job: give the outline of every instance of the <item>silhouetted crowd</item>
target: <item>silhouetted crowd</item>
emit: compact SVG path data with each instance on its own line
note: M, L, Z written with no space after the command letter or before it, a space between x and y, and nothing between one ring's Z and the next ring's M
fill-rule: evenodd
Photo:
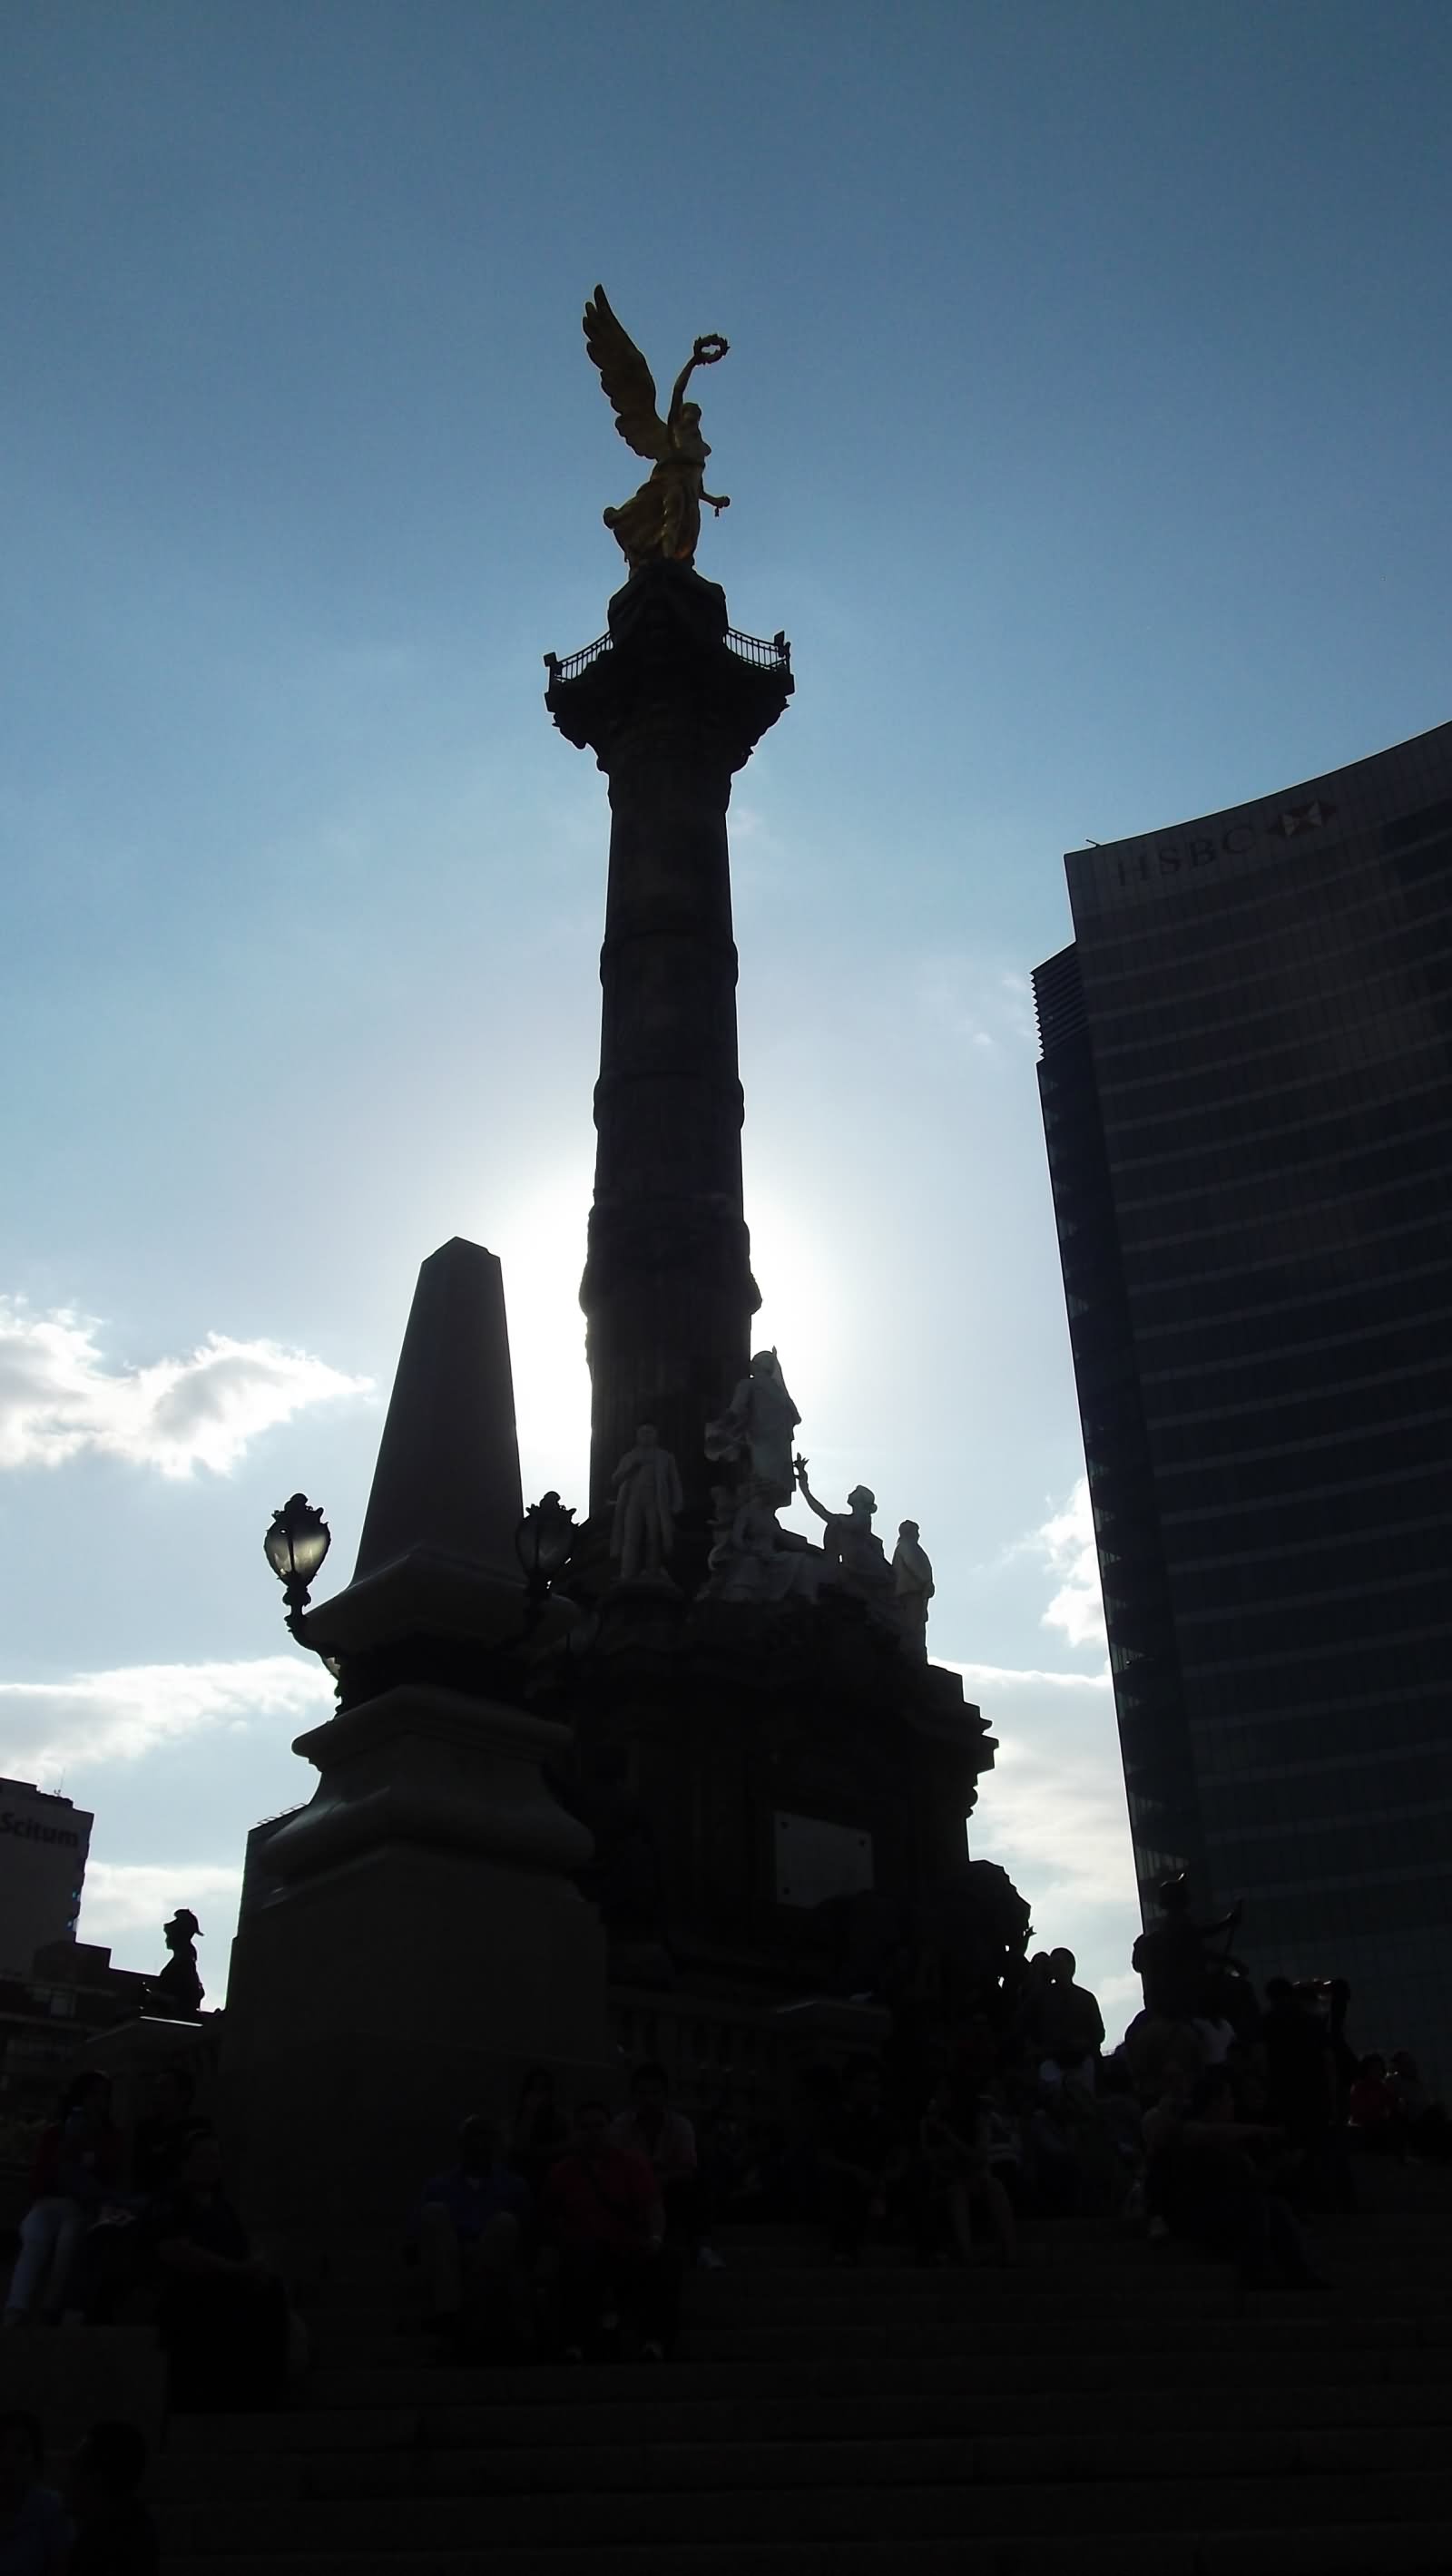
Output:
M184 2070L165 2069L151 2079L149 2107L126 2138L112 2121L112 2085L103 2073L88 2070L73 2081L40 2138L3 2313L4 2328L143 2322L156 2325L167 2360L170 2403L175 2411L265 2407L281 2401L286 2381L291 2319L282 2282L255 2255L246 2230L226 2191L219 2145L210 2122L195 2112L193 2080Z
M475 2114L460 2129L457 2161L427 2183L409 2224L408 2247L423 2269L430 2325L446 2354L605 2359L624 2351L647 2362L664 2361L675 2346L684 2268L720 2268L709 2234L712 2211L720 2204L721 2166L710 2131L699 2147L696 2125L671 2104L665 2069L648 2063L634 2071L628 2106L615 2113L603 2099L585 2099L567 2119L548 2068L535 2068L525 2077L509 2130Z
M684 2112L661 2065L637 2066L624 2104L589 2098L566 2108L548 2067L529 2071L509 2119L465 2118L452 2162L423 2185L403 2230L441 2358L666 2361L677 2344L684 2272L721 2268L713 2231L729 2222L790 2222L816 2230L827 2262L851 2268L876 2242L921 2265L1018 2262L1021 2221L1111 2216L1236 2262L1248 2282L1314 2286L1300 2225L1311 2210L1355 2206L1358 2155L1452 2162L1452 2127L1406 2051L1358 2057L1348 2035L1352 1999L1344 1982L1270 1980L1259 1997L1242 1967L1206 1945L1234 1922L1198 1930L1176 1893L1135 1949L1146 2005L1110 2055L1100 2008L1066 1949L1036 1955L946 2018L908 1944L889 1961L875 1998L890 2024L882 2050L805 2070L795 2112L748 2117L722 2088ZM6 2325L154 2320L166 2353L171 2407L182 2412L281 2404L301 2335L282 2282L256 2255L226 2189L217 2137L195 2110L187 2074L165 2071L129 2142L115 2132L105 2076L78 2077L41 2141L3 2317Z
M1166 1995L1149 1970L1149 2006L1109 2055L1100 2008L1066 1949L1030 1959L1015 1990L991 1987L945 2039L924 2010L911 1958L895 1960L882 1989L893 2027L882 2052L807 2071L799 2119L742 2117L719 2090L690 2119L672 2101L664 2068L639 2066L624 2110L590 2099L567 2116L547 2068L526 2078L511 2127L473 2116L460 2131L457 2162L425 2186L408 2237L423 2272L431 2327L447 2357L665 2360L675 2346L684 2270L720 2267L712 2229L740 2221L802 2223L818 2231L827 2262L850 2268L877 2242L920 2265L1018 2262L1021 2220L1113 2216L1236 2262L1255 2284L1313 2285L1298 2222L1310 2208L1354 2204L1353 2157L1358 2150L1447 2158L1452 2141L1444 2111L1426 2097L1410 2058L1356 2060L1347 2040L1348 1989L1271 1979L1262 2003L1233 1961L1205 1964L1198 1934L1194 1990Z

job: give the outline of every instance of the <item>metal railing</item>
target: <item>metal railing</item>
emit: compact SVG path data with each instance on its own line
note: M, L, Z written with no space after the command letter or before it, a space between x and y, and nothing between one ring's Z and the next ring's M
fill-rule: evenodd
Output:
M744 660L758 668L786 671L790 669L790 646L784 634L780 631L770 640L761 639L729 628L725 639L729 648Z
M605 653L612 649L613 638L607 633L564 660L552 653L546 653L544 659L549 675L549 684L552 689L558 683L574 680Z
M755 668L790 673L791 646L781 631L771 639L762 639L728 628L725 637L726 646L737 656ZM549 688L575 680L613 648L613 637L608 632L572 655L562 658L552 653L544 654Z

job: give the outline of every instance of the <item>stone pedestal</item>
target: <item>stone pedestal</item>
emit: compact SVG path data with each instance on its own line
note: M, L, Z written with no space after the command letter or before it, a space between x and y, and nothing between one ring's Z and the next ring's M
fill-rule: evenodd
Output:
M764 1608L710 1602L640 1603L616 1594L607 1601L585 1653L552 1657L540 1672L541 1703L572 1722L571 1762L559 1788L596 1838L585 1880L608 1925L614 1973L625 1983L653 1982L642 1961L654 1956L678 1991L777 2003L813 1990L849 1995L871 1984L893 1942L943 1909L970 1872L965 1825L997 1747L955 1673L907 1658L858 1603L840 1595Z
M361 2228L394 2224L426 2175L448 2162L460 2118L476 2108L507 2115L524 2068L542 2058L556 2069L564 2099L616 2083L606 2009L604 1939L596 1914L568 1874L589 1859L590 1838L548 1795L540 1764L563 1755L563 1731L512 1709L429 1688L396 1688L298 1741L322 1774L316 1797L269 1847L282 1889L239 1934L228 2006L222 2080L228 2126L242 2159L248 2215L260 2226L283 2228L320 2192L329 2222Z
M499 1263L479 1247L455 1241L424 1264L384 1434L353 1583L305 1615L304 1632L339 1668L339 1713L295 1742L320 1776L312 1800L269 1835L264 1891L238 1924L220 2072L220 2107L239 2199L250 2224L272 2234L395 2228L427 2175L450 2162L459 2121L475 2109L506 2111L525 2065L540 2059L556 2068L564 2095L615 2087L602 1929L575 1878L590 1858L590 1836L552 1797L544 1773L568 1752L564 1730L522 1709L523 1656L569 1619L568 1610L531 1614L512 1552L520 1491Z
M150 2088L152 2079L161 2073L186 2072L193 2081L197 2110L210 2116L220 2033L225 2015L205 2012L194 2019L181 2020L146 2014L95 2036L77 2055L72 2072L93 2068L105 2073L112 2082L112 2117L119 2128L127 2132L151 2109Z

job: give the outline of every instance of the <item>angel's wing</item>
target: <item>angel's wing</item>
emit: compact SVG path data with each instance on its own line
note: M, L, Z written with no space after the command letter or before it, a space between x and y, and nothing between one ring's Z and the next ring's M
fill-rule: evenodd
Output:
M668 430L658 413L656 387L646 361L611 309L602 286L597 285L593 298L585 306L583 322L588 354L600 373L603 387L615 410L617 431L637 454L657 462L671 449Z

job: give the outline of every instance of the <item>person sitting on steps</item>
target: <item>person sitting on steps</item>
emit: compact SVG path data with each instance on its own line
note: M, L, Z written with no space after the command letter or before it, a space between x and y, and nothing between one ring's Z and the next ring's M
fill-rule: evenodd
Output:
M546 2065L529 2068L521 2082L509 2147L509 2164L526 2184L537 2206L550 2168L569 2143L569 2124L558 2102L554 2075Z
M1146 2116L1145 2135L1156 2186L1156 2205L1171 2231L1219 2255L1236 2258L1247 2287L1321 2289L1327 2286L1310 2269L1298 2226L1284 2200L1268 2189L1253 2157L1256 2148L1283 2141L1283 2131L1262 2124L1237 2122L1232 2077L1224 2067L1206 2069L1191 2086L1182 2107L1168 2102Z
M30 2413L10 2409L0 2415L0 2568L17 2571L17 2576L67 2576L70 2560L71 2527L59 2493L40 2483L44 2466L44 2438L40 2421Z
M885 2229L893 2202L901 2202L907 2186L909 2161L903 2138L884 2106L881 2071L874 2060L863 2056L847 2067L838 2104L827 2120L817 2166L821 2205L827 2228L829 2260L836 2265L858 2264L869 2229Z
M666 2217L667 2238L701 2269L721 2269L721 2259L708 2242L708 2218L693 2123L670 2106L665 2068L653 2062L637 2067L631 2082L631 2107L612 2122L609 2136L615 2144L646 2156L654 2171Z
M157 2528L139 2493L147 2465L147 2441L136 2426L122 2419L93 2423L70 2467L69 2498L77 2532L66 2576L156 2576L160 2561Z
M1018 2259L1016 2222L1007 2192L992 2171L989 2161L990 2136L988 2108L983 2102L955 2094L946 2084L933 2093L919 2127L921 2150L932 2185L945 2202L954 2242L963 2263L972 2263L976 2250L971 2217L975 2203L987 2211L1003 2262L1012 2266Z
M175 2412L247 2411L281 2404L285 2389L289 2323L285 2289L277 2276L253 2256L244 2225L224 2193L219 2144L210 2133L194 2137L172 2190L162 2196L141 2224L163 2282L157 2323L168 2364L169 2403Z
M596 2099L579 2104L571 2146L552 2166L544 2194L543 2225L560 2252L560 2326L566 2362L581 2362L590 2349L612 2353L624 2317L638 2336L642 2359L663 2362L672 2347L678 2323L680 2265L665 2243L666 2221L656 2177L647 2157L611 2141L609 2108Z
M533 2352L537 2338L528 2260L532 2200L528 2186L502 2158L500 2133L490 2120L473 2114L460 2126L458 2162L426 2183L411 2225L410 2240L424 2271L431 2329L452 2340L468 2331L472 2304L501 2311L516 2342L526 2354Z

